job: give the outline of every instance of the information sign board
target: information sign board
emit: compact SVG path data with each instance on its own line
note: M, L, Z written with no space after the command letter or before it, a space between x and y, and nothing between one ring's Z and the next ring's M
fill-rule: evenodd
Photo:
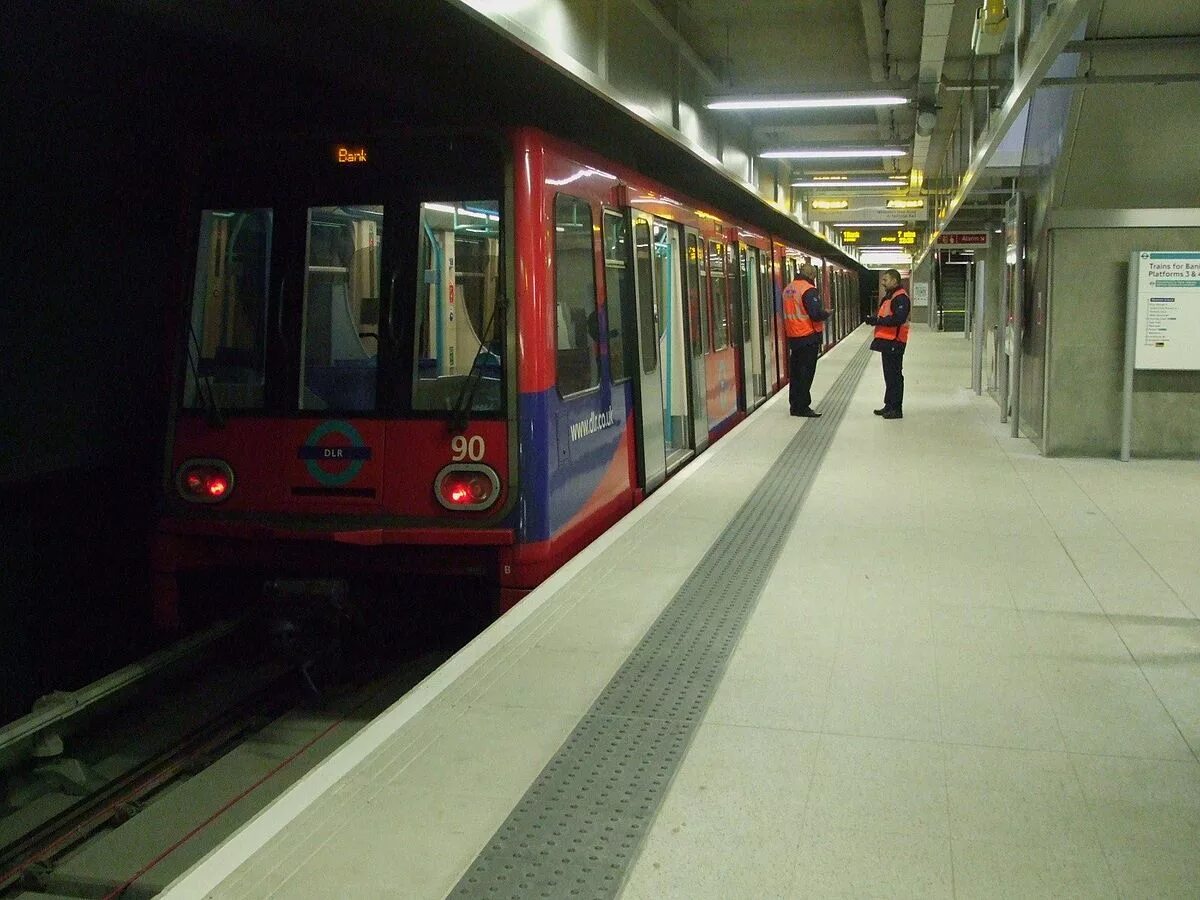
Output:
M1200 370L1200 252L1168 252L1142 251L1135 254L1137 269L1136 281L1137 301L1134 364L1138 370Z
M961 232L947 233L943 232L936 240L937 246L987 246L989 242L989 234L985 232Z

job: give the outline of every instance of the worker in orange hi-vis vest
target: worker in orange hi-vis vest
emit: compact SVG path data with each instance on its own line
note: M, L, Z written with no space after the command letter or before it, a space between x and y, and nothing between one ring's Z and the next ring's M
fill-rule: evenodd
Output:
M873 412L885 419L903 419L904 379L902 369L904 351L908 340L910 303L908 295L902 285L900 273L894 269L889 269L881 274L880 282L885 292L877 314L866 317L865 323L876 326L871 349L880 353L885 385L884 406Z
M811 407L811 389L822 339L823 323L829 316L829 312L824 309L816 286L817 270L811 263L804 262L798 266L796 276L783 290L784 321L789 351L789 389L790 415L801 417L820 417Z

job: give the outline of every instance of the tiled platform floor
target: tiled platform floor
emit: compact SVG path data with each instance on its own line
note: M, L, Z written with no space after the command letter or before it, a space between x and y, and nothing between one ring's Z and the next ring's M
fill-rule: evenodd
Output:
M877 363L867 375L801 513L797 526L626 887L624 897L1199 897L1200 881L1200 464L1044 459L1028 441L1010 439L993 400L967 391L970 347L961 336L918 333L907 356L906 419L887 423L869 414L882 392Z
M1200 897L1200 762L1200 467L1193 463L1047 460L1000 425L994 401L967 391L969 342L917 330L907 357L906 419L889 423L870 414L883 392L877 361L872 360L747 630L625 885L626 898L911 897ZM183 881L169 897L442 897L458 879L800 424L776 401L715 449L698 469L634 515L639 525L560 578L561 588L486 652L240 867L198 895ZM816 392L819 397L861 342L857 335L820 363ZM265 816L286 813L287 797Z

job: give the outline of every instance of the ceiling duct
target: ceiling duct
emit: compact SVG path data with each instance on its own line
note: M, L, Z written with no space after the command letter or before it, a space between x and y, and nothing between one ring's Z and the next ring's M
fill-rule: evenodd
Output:
M937 108L938 86L942 75L955 0L926 0L923 23L920 60L919 64L917 100L922 113L931 113ZM913 147L910 189L914 190L918 188L926 167L933 128L937 118L935 113L932 121L926 116L922 122L920 115Z

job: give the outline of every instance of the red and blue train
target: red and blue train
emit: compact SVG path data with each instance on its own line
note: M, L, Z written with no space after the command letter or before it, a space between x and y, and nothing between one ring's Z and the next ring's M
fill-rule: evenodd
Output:
M513 604L782 386L788 378L779 293L802 259L820 266L823 295L834 310L826 340L833 344L859 321L858 272L846 261L784 239L533 127L498 133L406 130L334 142L292 137L215 144L199 164L190 211L190 267L173 332L179 361L166 451L163 506L154 551L156 617L163 627L179 625L181 595L191 582L234 571L252 579L391 579L401 593L408 578L467 579L501 611Z

